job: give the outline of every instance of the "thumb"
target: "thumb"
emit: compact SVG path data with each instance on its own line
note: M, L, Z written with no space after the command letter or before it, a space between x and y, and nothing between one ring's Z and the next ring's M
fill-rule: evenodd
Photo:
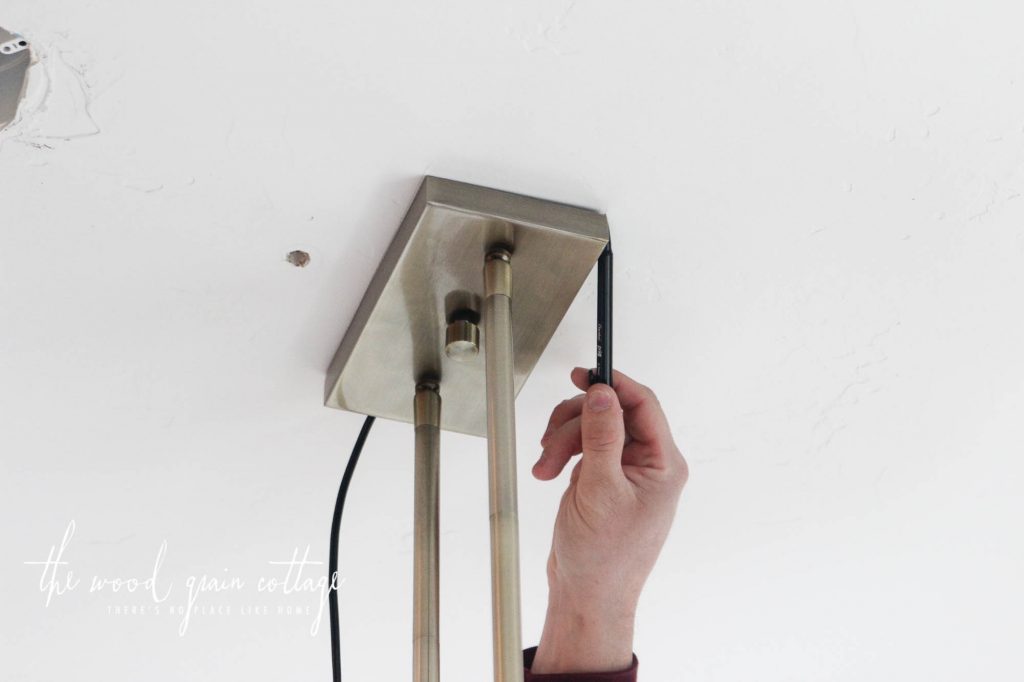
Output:
M615 391L605 384L594 384L587 391L581 416L582 452L582 465L581 478L595 480L608 480L623 477L621 460L625 434L622 409Z

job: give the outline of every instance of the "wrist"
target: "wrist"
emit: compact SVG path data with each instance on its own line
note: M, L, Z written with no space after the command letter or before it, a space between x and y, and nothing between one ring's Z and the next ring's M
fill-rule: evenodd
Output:
M609 672L627 669L632 663L633 653L632 646L635 620L636 600L618 595L584 595L552 588L549 594L549 602L543 631L531 669L536 674L587 672Z

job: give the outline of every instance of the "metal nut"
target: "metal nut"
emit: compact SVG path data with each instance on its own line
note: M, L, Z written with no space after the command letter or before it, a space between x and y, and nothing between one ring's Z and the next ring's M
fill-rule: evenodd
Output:
M447 327L445 353L449 358L461 362L471 360L479 354L479 327L469 320L453 320Z

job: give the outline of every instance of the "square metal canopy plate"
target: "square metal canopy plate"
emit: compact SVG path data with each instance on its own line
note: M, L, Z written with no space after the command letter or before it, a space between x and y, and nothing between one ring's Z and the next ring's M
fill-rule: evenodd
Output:
M595 211L435 177L426 177L369 285L328 371L325 394L326 406L412 423L415 383L425 379L437 379L442 400L441 429L481 436L486 435L486 406L483 327L480 323L480 353L462 361L447 358L444 348L447 323L457 310L481 311L484 293L483 272L486 253L498 245L512 251L512 319L515 390L517 395L609 239L607 217Z

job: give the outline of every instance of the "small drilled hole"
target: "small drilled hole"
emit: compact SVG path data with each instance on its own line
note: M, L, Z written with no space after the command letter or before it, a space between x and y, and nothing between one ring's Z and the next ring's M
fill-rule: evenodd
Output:
M288 262L297 267L306 267L310 261L310 255L306 252L298 250L287 253L286 259Z

